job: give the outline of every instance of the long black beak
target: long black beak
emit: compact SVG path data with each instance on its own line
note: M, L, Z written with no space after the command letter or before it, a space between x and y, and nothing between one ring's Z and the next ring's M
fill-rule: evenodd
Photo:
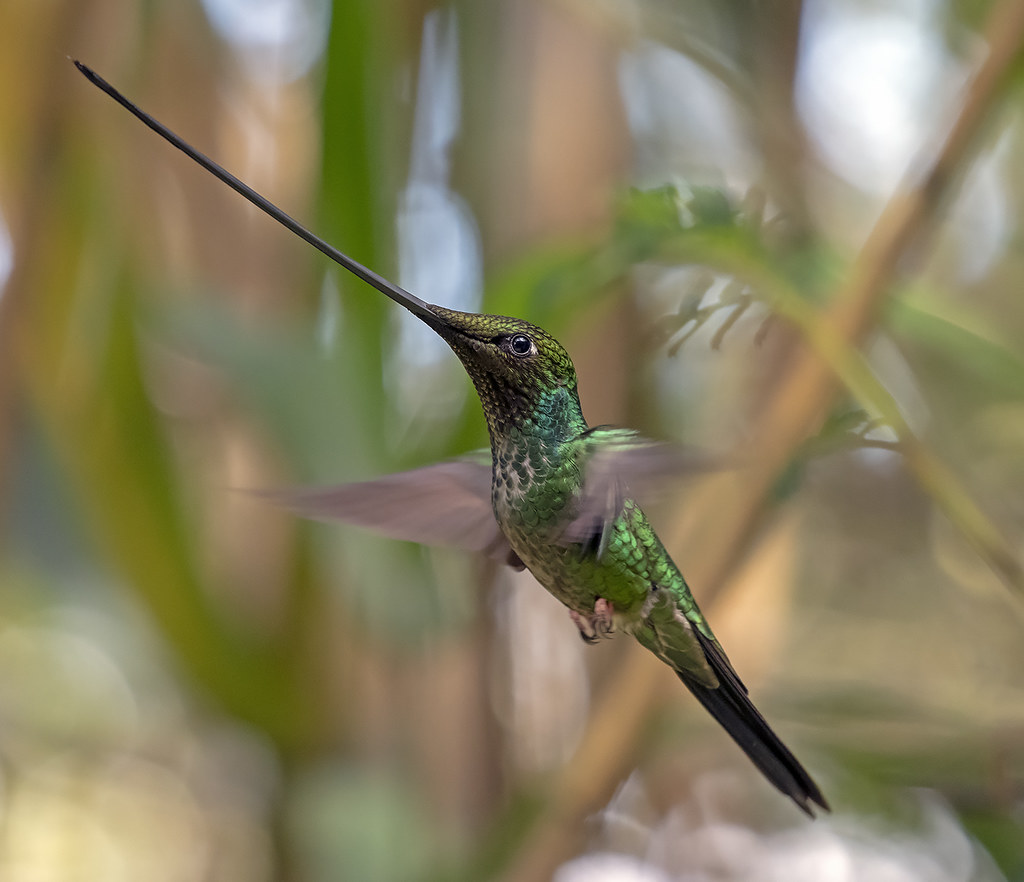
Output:
M350 272L414 314L436 330L440 320L429 304L374 272L329 244L228 171L186 142L172 131L136 105L86 65L72 59L77 69L92 83L116 101L151 129L268 215Z

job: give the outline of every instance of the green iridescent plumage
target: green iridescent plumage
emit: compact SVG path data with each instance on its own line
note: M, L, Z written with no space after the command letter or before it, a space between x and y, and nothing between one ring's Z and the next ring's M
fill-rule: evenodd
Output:
M772 782L809 815L813 804L828 808L817 786L756 710L701 613L684 580L635 500L644 485L688 464L671 446L653 444L626 430L587 426L578 403L575 368L562 346L545 331L520 319L458 312L426 303L338 251L133 104L92 70L75 61L84 76L165 139L284 226L421 319L446 340L467 369L483 406L491 441L490 462L475 456L358 484L278 495L280 499L308 516L336 518L368 527L395 538L450 545L480 551L516 567L528 566L540 582L567 607L585 639L623 629L675 670L680 679Z
M447 341L470 375L484 409L491 442L490 465L477 460L441 464L365 483L303 492L289 501L301 513L366 525L396 538L454 545L484 551L515 566L525 566L568 609L586 640L622 629L674 669L681 680L726 729L771 782L809 814L812 804L828 808L817 786L756 710L678 570L634 497L634 488L682 463L665 445L654 444L625 429L586 426L578 399L574 366L562 346L542 328L514 318L462 313L430 305L431 315L420 317ZM494 529L479 529L481 519Z

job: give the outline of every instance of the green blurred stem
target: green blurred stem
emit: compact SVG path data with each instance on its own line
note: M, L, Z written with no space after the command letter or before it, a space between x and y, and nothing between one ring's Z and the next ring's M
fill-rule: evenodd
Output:
M721 268L751 282L776 309L801 329L809 347L794 358L751 432L759 445L759 462L746 481L741 495L723 508L723 521L710 529L704 585L722 586L741 557L737 552L751 539L773 486L800 443L816 428L841 382L864 405L884 418L899 435L908 464L922 486L1007 585L1024 594L1024 576L1012 546L951 473L911 433L896 404L865 363L857 348L877 322L892 285L905 268L901 263L911 250L919 254L926 234L958 182L990 114L1015 84L1021 67L1021 47L1024 42L1024 2L1003 0L992 7L983 32L990 51L969 83L955 119L933 163L909 177L889 201L827 310L818 313L783 272L768 269L775 265L754 240L690 230L679 237L667 257Z
M699 259L705 265L715 266L747 281L772 307L773 311L797 327L813 351L862 407L881 418L896 434L899 440L898 448L918 481L954 525L1005 583L1015 591L1024 594L1024 572L1009 540L977 504L957 477L914 434L893 397L874 373L863 354L835 324L831 322L784 276L772 270L769 258L758 252L759 243L743 236L727 237L687 232L675 243L674 258Z

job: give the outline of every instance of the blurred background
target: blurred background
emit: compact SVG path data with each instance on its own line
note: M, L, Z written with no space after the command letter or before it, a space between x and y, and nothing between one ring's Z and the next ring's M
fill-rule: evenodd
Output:
M495 880L1024 880L1024 284L1020 94L1022 3L955 0L727 0L390 0L6 0L0 8L0 876L6 880ZM584 647L563 609L531 580L454 552L383 541L352 528L305 524L242 490L363 479L485 446L481 410L459 364L438 339L177 154L86 82L65 57L80 58L197 146L350 254L432 303L525 317L551 330L575 357L586 416L734 457L743 467L693 476L667 494L652 516L758 705L823 787L834 812L811 823L774 791L664 667L627 638Z

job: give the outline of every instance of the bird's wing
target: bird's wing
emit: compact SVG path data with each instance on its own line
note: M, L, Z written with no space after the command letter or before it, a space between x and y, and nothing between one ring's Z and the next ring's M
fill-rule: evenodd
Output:
M307 518L355 524L394 539L480 552L517 569L525 567L506 540L494 518L490 495L491 469L488 456L472 454L463 459L448 461L359 483L264 492L259 494ZM603 553L626 494L645 500L664 491L671 477L723 467L720 460L667 443L651 441L628 429L598 427L589 430L578 440L580 461L584 463L584 488L579 507L562 532L564 542L582 544Z
M642 507L668 491L675 479L696 473L717 470L727 467L727 461L706 452L646 438L633 430L599 426L590 429L578 439L578 456L583 465L583 491L578 510L562 532L563 541L593 548L600 557L606 548L614 522L622 510L623 501L627 498L636 499Z
M494 559L520 569L522 565L498 527L491 505L491 466L475 458L444 462L363 482L323 487L313 487L267 492L259 494L305 517L319 520L338 521L363 527L390 538L432 545L440 545L481 552Z
M720 673L711 662L702 644L702 638L707 639L700 631L703 624L698 610L694 615L687 615L670 589L662 588L654 594L642 620L634 626L633 632L639 642L678 672L685 672L693 680L709 688L717 688L720 684Z

